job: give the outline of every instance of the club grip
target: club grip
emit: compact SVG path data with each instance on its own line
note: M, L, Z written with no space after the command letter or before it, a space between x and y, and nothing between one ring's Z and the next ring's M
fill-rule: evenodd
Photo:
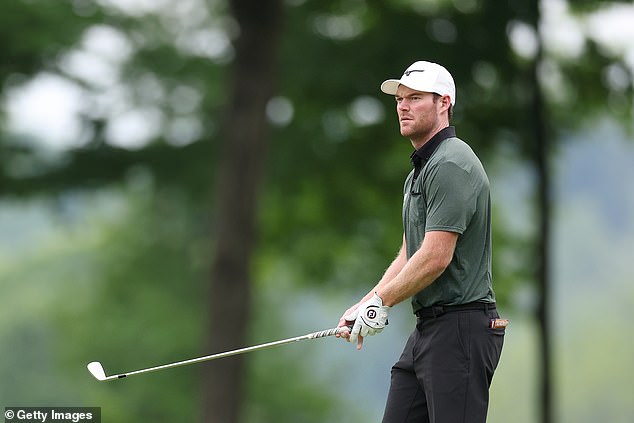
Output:
M316 332L310 334L310 338L313 339L331 336L336 335L340 333L345 330L350 330L350 328L346 326L342 327L338 327Z

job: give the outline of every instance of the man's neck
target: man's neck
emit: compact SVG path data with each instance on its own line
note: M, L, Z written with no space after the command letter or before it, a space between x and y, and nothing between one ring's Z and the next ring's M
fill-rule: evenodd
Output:
M432 156L440 144L447 139L456 136L456 132L454 127L451 126L444 128L437 133L426 143L420 148L414 151L411 156L412 163L415 168L414 178L416 178L422 168Z
M418 150L422 147L439 132L443 129L449 126L448 122L443 120L438 124L434 130L430 131L427 135L414 139L410 139L412 145L414 149Z

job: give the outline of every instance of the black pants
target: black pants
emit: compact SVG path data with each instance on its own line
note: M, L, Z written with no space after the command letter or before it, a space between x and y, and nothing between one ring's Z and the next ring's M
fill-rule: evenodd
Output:
M502 351L504 333L504 329L489 329L490 320L499 317L496 309L447 312L439 316L419 319L416 329L409 338L399 360L392 368L391 383L382 423L485 423L489 397L489 388Z

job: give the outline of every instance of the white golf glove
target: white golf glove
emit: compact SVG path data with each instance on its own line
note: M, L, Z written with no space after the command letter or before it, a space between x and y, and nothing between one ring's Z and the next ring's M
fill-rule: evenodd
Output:
M380 333L387 324L388 313L390 308L389 306L384 306L381 298L375 292L372 298L360 304L358 308L343 318L348 321L354 321L354 325L351 332L349 340L352 342L357 342L359 336L364 337Z

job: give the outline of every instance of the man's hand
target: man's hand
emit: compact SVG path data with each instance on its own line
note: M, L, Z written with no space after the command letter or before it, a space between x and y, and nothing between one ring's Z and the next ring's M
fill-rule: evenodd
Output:
M360 303L357 303L344 312L339 321L338 327L343 328L341 333L339 333L335 336L338 338L340 337L344 339L349 342L350 334L351 329L357 316L357 311Z
M350 334L349 340L352 342L358 342L357 349L361 349L364 337L380 333L387 324L387 320L390 306L383 306L383 302L376 292L375 292L372 298L362 303L350 313L344 316L345 320L350 322L354 321L354 325Z

